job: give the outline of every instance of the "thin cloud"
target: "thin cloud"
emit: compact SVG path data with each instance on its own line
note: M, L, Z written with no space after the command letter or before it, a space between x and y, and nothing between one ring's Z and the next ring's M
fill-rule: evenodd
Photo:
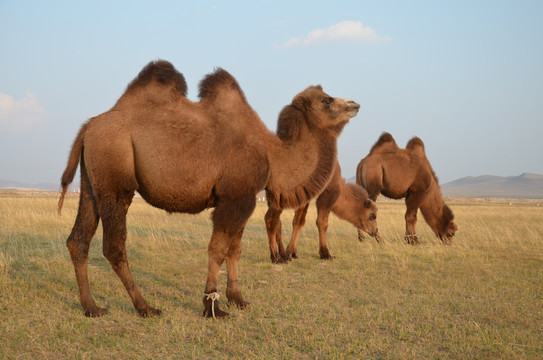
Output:
M283 46L283 48L303 47L343 40L365 43L378 43L390 41L392 39L387 36L378 35L374 29L363 25L361 21L343 21L324 29L319 29L311 31L304 37L297 37L289 39Z
M20 99L16 99L7 94L0 93L0 131L14 133L23 133L42 124L47 116L47 112L41 105L36 95L30 92L26 92L25 97Z

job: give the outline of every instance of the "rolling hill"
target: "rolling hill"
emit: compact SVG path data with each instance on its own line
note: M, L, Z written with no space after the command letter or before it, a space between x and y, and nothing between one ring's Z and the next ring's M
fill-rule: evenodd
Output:
M33 184L15 181L0 179L0 190L37 190L58 191L60 188L60 184L43 183L39 183Z
M536 199L543 198L543 175L527 173L524 173L518 176L511 176L503 177L491 175L486 175L474 177L470 176L458 179L441 185L442 195L450 196L487 197L514 198L531 198ZM352 177L345 180L348 182L356 183L356 178Z
M454 196L489 197L506 197L529 198L543 198L543 175L527 173L524 173L518 176L512 176L504 177L488 175L474 177L470 176L466 177L440 185L443 195Z

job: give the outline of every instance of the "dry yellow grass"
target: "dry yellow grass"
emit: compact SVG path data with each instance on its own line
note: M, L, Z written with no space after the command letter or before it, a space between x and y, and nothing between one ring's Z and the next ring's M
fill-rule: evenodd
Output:
M381 358L385 359L444 358L463 359L470 358L537 359L543 356L543 208L535 204L483 203L449 200L460 228L452 246L442 246L420 218L417 228L422 244L416 247L403 244L403 204L399 202L379 202L379 229L386 242L377 245L371 238L359 244L353 226L331 216L327 243L336 260L324 261L319 259L314 205L310 211L298 247L299 259L281 266L271 265L263 219L266 207L260 202L245 230L240 273L243 294L251 304L247 310L230 309L231 316L223 321L207 320L201 317L201 300L207 268L207 245L211 232L210 211L197 215L167 214L136 199L129 212L128 227L128 253L135 279L149 303L165 311L161 318L139 319L122 285L101 253L101 228L97 232L91 248L89 272L93 293L98 303L110 309L111 315L95 320L83 317L72 267L65 244L76 214L77 198L68 197L61 217L56 216L56 194L0 194L0 358L15 359L42 358L98 359L107 358L302 358ZM289 234L292 211L283 215L284 232ZM219 287L223 304L226 277L223 273Z

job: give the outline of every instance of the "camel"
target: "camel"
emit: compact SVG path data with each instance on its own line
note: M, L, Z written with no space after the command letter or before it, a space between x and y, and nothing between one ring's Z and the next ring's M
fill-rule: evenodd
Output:
M377 234L378 230L377 225L377 207L374 201L370 200L365 189L356 184L348 183L342 178L340 165L336 161L336 166L329 184L316 200L317 216L316 224L319 232L319 254L321 259L330 260L334 258L331 254L327 246L326 237L330 212L332 212L341 219L350 222L358 229L359 235L364 231L373 236L379 241ZM285 250L282 242L281 233L281 224L274 233L279 253L278 255L271 253L272 262L284 262L294 258L298 258L297 251L297 243L299 236L301 230L305 224L306 215L310 204L308 203L298 208L295 212L292 223L293 230L289 244Z
M107 314L108 310L97 306L91 294L87 272L89 246L101 218L103 228L103 253L122 282L140 316L144 317L161 315L161 311L149 305L139 291L130 272L125 245L127 238L126 215L136 190L150 205L170 212L197 213L212 207L213 230L208 247L208 269L203 300L205 317L223 318L229 314L220 309L217 290L220 266L226 259L227 275L226 298L243 310L248 304L242 297L238 276L238 265L241 254L241 239L246 223L256 206L256 194L264 188L282 205L295 206L319 194L329 181L333 171L338 137L346 123L357 114L359 107L355 102L327 95L320 85L309 87L295 96L290 104L279 113L278 128L287 141L270 132L248 103L238 83L232 75L220 68L205 76L199 85L199 101L193 102L186 98L187 87L184 77L167 61L157 60L144 67L111 109L89 120L83 124L73 144L61 182L62 191L59 200L58 209L60 214L66 192L80 162L81 188L78 213L67 244L74 267L80 294L80 300L86 316L97 317Z
M408 244L415 245L420 243L415 230L418 209L420 208L424 219L436 235L445 244L450 245L457 229L452 210L444 203L437 178L426 156L424 144L420 138L414 137L408 141L405 149L400 149L391 134L384 132L373 146L367 156L361 160L357 168L356 182L367 190L370 198L375 201L380 194L393 199L405 198L407 210L405 214L406 230L405 239Z

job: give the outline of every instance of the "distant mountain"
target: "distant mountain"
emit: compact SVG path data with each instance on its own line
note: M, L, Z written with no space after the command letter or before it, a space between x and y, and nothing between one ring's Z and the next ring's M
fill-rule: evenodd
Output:
M60 184L42 183L33 184L8 180L0 179L0 190L5 189L30 189L41 190L58 191L60 188Z
M442 195L457 196L488 197L505 197L528 198L543 198L543 175L537 174L524 173L518 176L512 176L504 177L488 175L475 177L469 176L441 185Z
M450 196L487 197L535 198L543 198L543 175L527 173L524 173L518 176L513 176L503 177L490 175L476 176L478 177L469 176L440 185L443 195ZM348 182L356 183L356 178L352 177L345 180Z

